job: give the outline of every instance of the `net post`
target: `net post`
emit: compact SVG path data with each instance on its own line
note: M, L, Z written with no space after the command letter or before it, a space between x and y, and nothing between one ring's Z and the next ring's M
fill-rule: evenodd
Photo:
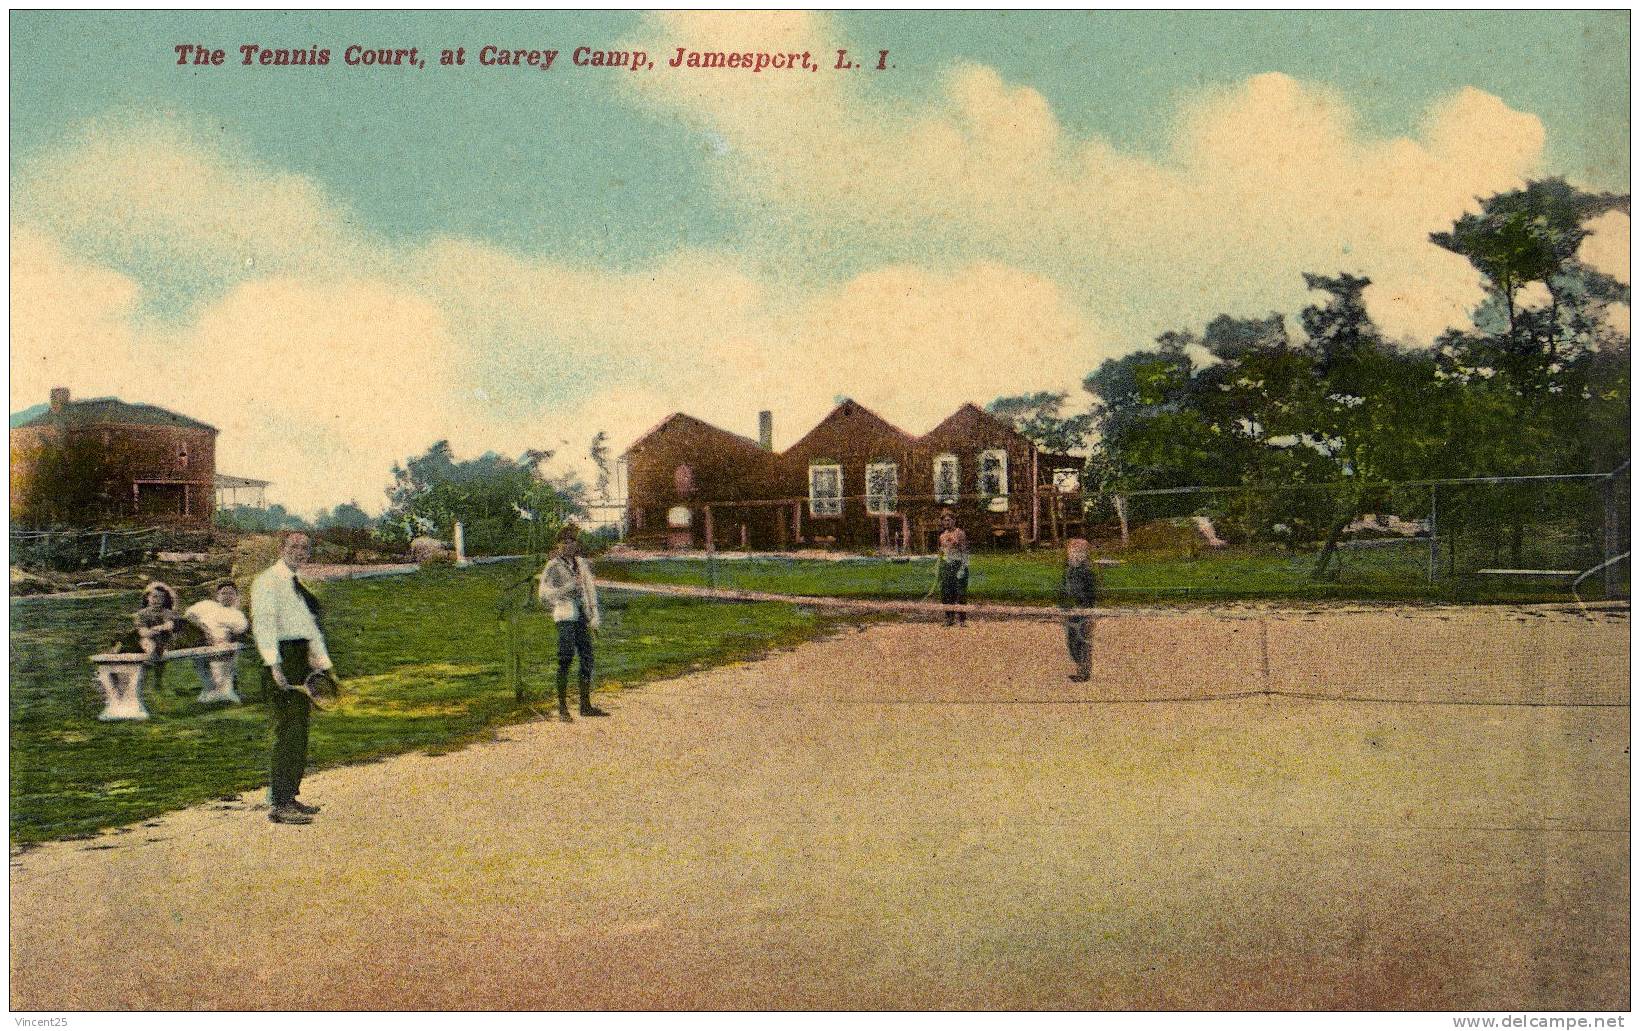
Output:
M1258 621L1260 644L1260 664L1263 683L1263 694L1268 695L1272 694L1271 675L1269 649L1269 620L1261 617Z

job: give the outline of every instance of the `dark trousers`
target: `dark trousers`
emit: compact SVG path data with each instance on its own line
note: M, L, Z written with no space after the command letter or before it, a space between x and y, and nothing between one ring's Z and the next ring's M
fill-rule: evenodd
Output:
M270 794L274 807L290 804L298 796L306 764L311 700L301 691L282 689L274 682L270 671L264 668L264 690L269 702L273 730ZM310 672L307 640L281 641L279 646L281 666L288 682L296 686L304 683Z
M594 669L594 659L590 626L585 619L561 621L556 624L558 636L557 654L558 658L557 691L560 709L567 709L567 694L569 671L572 663L579 655L579 667L578 671L580 704L583 709L591 706L591 687Z
M1076 666L1079 675L1088 677L1091 673L1091 641L1092 617L1082 616L1066 617L1065 626L1067 648L1071 659Z
M939 572L939 582L941 602L948 605L966 604L968 581L961 568L953 564L942 563ZM946 611L945 616L946 625L966 624L966 612Z

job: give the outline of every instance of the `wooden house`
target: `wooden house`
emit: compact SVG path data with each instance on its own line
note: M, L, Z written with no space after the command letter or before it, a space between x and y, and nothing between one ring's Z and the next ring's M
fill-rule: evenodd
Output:
M1081 524L1080 492L1073 487L1083 459L1045 452L1004 422L967 403L922 438L909 435L856 401L845 400L782 454L773 453L771 413L761 413L760 440L756 442L680 413L666 419L627 450L628 535L636 545L675 549L704 548L709 534L716 550L820 547L923 553L935 547L941 510L951 508L975 545L1021 547L1078 532Z

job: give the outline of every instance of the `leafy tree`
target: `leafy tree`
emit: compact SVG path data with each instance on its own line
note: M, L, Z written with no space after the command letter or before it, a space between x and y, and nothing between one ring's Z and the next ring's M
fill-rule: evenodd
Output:
M314 524L317 529L324 530L335 528L346 530L368 530L376 524L377 520L368 515L353 501L336 506L332 511L321 511L315 519Z
M1020 433L1047 451L1064 454L1083 448L1095 418L1091 411L1067 416L1061 414L1068 399L1068 393L1046 391L998 398L985 407L988 412L1009 423Z
M51 434L25 464L14 461L13 479L14 515L19 525L36 527L94 525L119 515L130 499L115 496L113 490L124 480L106 448L90 434L69 431ZM20 475L22 468L28 469L26 476Z
M589 456L597 470L597 475L593 490L597 496L604 501L608 501L611 478L611 459L608 444L608 432L601 430L594 435L589 446Z
M1498 194L1480 201L1481 212L1464 214L1449 231L1431 233L1432 242L1467 259L1481 274L1491 296L1481 310L1481 322L1501 309L1503 325L1498 332L1466 337L1476 368L1493 368L1509 377L1517 388L1529 394L1546 390L1566 347L1587 347L1603 322L1603 307L1614 301L1628 301L1628 287L1582 263L1577 256L1593 219L1611 210L1629 210L1627 196L1581 192L1558 177L1530 182L1523 188ZM1535 282L1544 286L1550 300L1537 308L1522 307L1521 292Z
M568 519L580 513L585 487L572 477L549 478L542 468L553 452L532 449L515 461L490 451L472 460L456 461L448 441L440 440L421 455L393 467L394 484L387 491L389 505L377 531L384 540L403 546L416 536L431 533L449 540L456 522L463 522L468 550L474 554L541 551Z
M316 527L300 516L285 509L282 505L276 503L265 508L242 505L217 510L214 521L216 525L229 529L259 533L272 533L284 531L312 531Z

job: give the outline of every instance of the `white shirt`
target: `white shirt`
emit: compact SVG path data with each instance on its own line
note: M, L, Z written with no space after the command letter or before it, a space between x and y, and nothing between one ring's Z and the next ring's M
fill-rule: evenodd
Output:
M211 644L226 644L243 635L250 627L246 614L236 608L227 607L212 599L207 599L190 606L185 612L185 616L202 629Z
M279 641L306 639L309 643L309 662L314 670L330 670L331 664L322 634L308 606L296 588L294 571L281 559L254 579L251 594L252 634L264 664L271 667L279 666Z
M593 629L599 628L601 621L596 589L590 564L584 556L577 556L573 566L561 555L550 560L539 575L538 598L552 606L552 617L555 622L568 622L584 618Z

